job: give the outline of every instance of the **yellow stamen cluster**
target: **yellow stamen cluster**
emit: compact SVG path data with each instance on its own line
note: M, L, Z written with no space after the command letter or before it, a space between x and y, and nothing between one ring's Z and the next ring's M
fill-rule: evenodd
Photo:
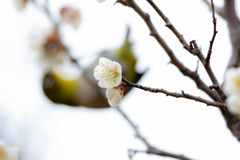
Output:
M3 146L0 146L0 159L6 157L6 155L5 150Z
M114 85L111 83L116 82L117 79L119 75L119 71L118 73L116 66L117 67L115 63L114 67L109 67L109 65L108 64L110 63L105 64L102 61L101 64L102 65L104 69L100 70L96 70L94 71L98 73L96 77L104 78L103 79L102 81L97 84L101 84L100 83L102 84L112 82L108 85ZM105 88L105 86L102 87Z
M238 76L234 77L234 81L238 90L240 90L240 75L236 75Z

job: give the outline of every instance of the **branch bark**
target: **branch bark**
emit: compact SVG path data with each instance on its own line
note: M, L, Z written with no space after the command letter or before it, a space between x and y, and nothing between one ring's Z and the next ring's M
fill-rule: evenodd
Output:
M122 80L124 82L127 84L127 87L132 87L136 88L155 93L162 93L166 95L167 96L171 96L177 98L183 98L191 100L195 100L195 101L203 103L207 105L208 106L212 106L217 107L221 109L227 110L227 108L226 104L217 102L213 102L200 97L194 96L190 94L186 94L184 91L180 91L183 93L171 92L170 92L162 88L161 89L157 88L152 88L140 85L135 84L129 81L123 77Z
M225 19L224 10L224 8L222 7L216 7L215 5L214 9L215 7L215 12L224 19ZM203 1L208 7L212 12L212 8L211 3L207 0L203 0Z
M206 58L206 63L210 63L210 59L211 57L213 44L217 33L216 27L216 23L217 21L215 15L214 5L213 0L211 0L212 11L213 25L213 34L212 38L210 42L210 45L208 50L208 54Z
M157 7L155 3L151 0L147 0L147 1L154 9L165 22L167 27L175 34L177 38L181 37L180 40L181 43L186 50L190 53L197 56L201 62L205 69L207 73L213 84L214 85L218 86L218 90L216 90L219 95L220 96L222 101L225 101L227 97L221 88L221 87L214 73L211 68L210 64L204 56L198 46L195 40L191 41L189 46L188 43L187 45L185 38L184 40L183 35L181 35L173 25L164 14L160 9L161 8ZM135 0L128 0L129 2L130 3L137 8L137 7L139 8L135 2L133 1Z
M135 132L136 133L136 137L140 139L147 147L147 151L144 151L149 154L153 154L161 156L174 158L182 160L191 160L191 159L183 155L174 154L169 152L168 152L158 149L150 144L143 136L140 132L137 127L123 111L123 110L119 109L121 108L117 106L116 108L121 115L126 119L132 128Z
M225 0L225 6L224 4L225 14L225 18L228 25L229 32L232 46L232 53L228 66L228 68L233 67L239 67L240 65L240 28L239 30L240 24L239 18L237 16L235 8L235 0ZM227 126L235 137L240 141L240 119L237 115L231 114L231 113L227 111L221 110L221 112L225 119Z

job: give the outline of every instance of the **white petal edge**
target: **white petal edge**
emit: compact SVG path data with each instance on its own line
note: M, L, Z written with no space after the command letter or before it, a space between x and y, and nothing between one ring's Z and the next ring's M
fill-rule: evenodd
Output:
M108 98L114 94L114 89L112 88L107 88L106 93L106 97Z
M120 93L116 94L116 95L114 95L113 99L111 101L109 101L109 103L112 107L115 107L119 105L122 99L122 95L120 95ZM119 91L118 91L119 92Z
M105 64L109 63L109 64L113 66L113 62L109 59L104 57L101 57L99 60L99 65L102 65L102 63Z
M228 93L226 94L231 94L239 92L239 91L234 81L235 77L239 75L240 73L240 68L229 68L226 72L224 77L225 79L224 85L223 88L224 92Z
M227 99L226 102L229 110L231 113L236 114L240 116L240 94L232 94L234 95L230 95Z
M117 88L108 88L106 92L106 95L108 99L108 104L109 102L110 106L114 107L118 106L121 101L123 97L121 90Z

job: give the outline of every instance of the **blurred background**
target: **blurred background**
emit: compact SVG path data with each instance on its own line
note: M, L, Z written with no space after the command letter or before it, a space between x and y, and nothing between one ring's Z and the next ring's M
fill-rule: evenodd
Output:
M49 8L51 17L55 22L59 22L66 6L79 10L79 25L66 23L61 23L57 30L40 6L46 4L44 0L36 0L38 5L29 2L24 10L18 10L13 0L1 1L0 10L1 25L0 36L0 138L12 145L17 145L20 149L21 160L51 160L55 159L88 160L98 159L113 160L129 160L127 150L131 148L144 151L147 147L137 138L131 127L118 111L113 107L108 107L106 100L102 95L105 91L95 86L91 86L92 82L86 77L91 77L99 57L108 55L112 60L117 59L122 64L125 76L129 75L128 79L150 87L161 88L174 92L179 92L183 90L188 93L210 99L207 95L197 89L194 83L188 78L183 76L175 66L168 64L169 58L153 37L149 36L149 30L141 18L131 8L116 4L114 0L107 0L103 3L99 3L95 0L49 0ZM120 106L139 128L141 132L151 144L161 149L171 152L185 155L195 159L208 160L238 160L240 156L240 147L239 143L228 130L221 114L217 108L184 99L178 99L160 94L149 93L141 90L133 89L123 98ZM195 39L201 46L203 52L206 56L213 30L212 21L212 14L204 3L200 0L170 0L155 2L185 38L188 42ZM216 15L218 33L214 43L211 64L217 78L221 82L230 57L231 49L226 22ZM163 37L179 59L190 69L195 70L197 65L197 58L185 51L177 39L145 0L138 0L137 2L143 10L149 13L159 33ZM141 160L145 159L154 160L171 159L163 157L139 153L134 156L133 160ZM39 45L44 45L51 43L46 48L61 56L53 58L44 56ZM198 72L207 85L212 85L204 69L200 63ZM126 47L130 52L131 57L121 54ZM223 0L214 1L216 6L222 6ZM128 26L130 28L129 39L125 42ZM63 88L57 88L63 84L68 84ZM236 6L240 6L238 0ZM67 54L71 54L72 60ZM74 60L78 61L77 66ZM64 52L65 56L60 52Z

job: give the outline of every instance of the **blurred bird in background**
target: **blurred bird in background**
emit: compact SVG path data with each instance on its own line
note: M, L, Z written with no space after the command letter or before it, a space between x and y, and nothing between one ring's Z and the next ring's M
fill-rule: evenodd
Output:
M132 49L132 45L129 39L130 30L128 26L126 37L123 43L119 48L103 51L99 54L95 61L87 68L80 72L78 69L73 67L73 65L67 65L68 67L61 66L53 67L43 76L42 87L45 94L52 102L57 103L64 104L77 107L80 106L84 106L90 108L106 108L110 107L108 103L107 99L105 95L106 90L98 87L97 82L93 75L94 68L98 65L98 61L100 57L105 57L117 62L122 65L122 73L125 78L135 83L138 82L144 73L138 73L135 69L137 59ZM130 88L126 88L124 93L127 94L130 90Z

